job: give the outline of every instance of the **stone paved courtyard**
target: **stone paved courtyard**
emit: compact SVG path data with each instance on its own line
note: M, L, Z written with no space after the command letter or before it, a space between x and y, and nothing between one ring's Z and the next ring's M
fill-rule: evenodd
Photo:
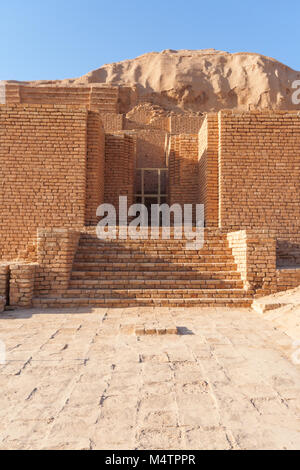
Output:
M221 308L212 309L133 308L129 309L25 310L7 312L0 317L0 338L7 346L7 364L0 366L0 449L279 449L300 449L300 366L292 361L293 343L299 329L299 308L288 314L288 330L279 314L259 315L253 311ZM146 325L148 329L178 327L180 334L136 336L133 331Z

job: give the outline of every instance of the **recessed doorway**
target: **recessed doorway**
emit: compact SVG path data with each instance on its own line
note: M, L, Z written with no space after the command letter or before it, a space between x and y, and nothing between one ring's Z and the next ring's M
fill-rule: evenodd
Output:
M137 204L143 204L147 207L149 219L149 224L151 221L151 206L154 204L162 204L167 203L168 191L168 168L143 168L136 170L135 183L135 199Z

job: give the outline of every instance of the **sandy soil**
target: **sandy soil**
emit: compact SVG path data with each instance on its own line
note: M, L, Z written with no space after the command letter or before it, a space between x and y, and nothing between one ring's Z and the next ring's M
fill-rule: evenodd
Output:
M243 110L260 109L295 109L291 99L293 91L292 83L300 78L300 73L279 62L274 59L253 53L230 53L209 49L207 50L168 50L148 53L134 59L105 65L79 78L52 82L32 82L38 85L51 84L74 86L92 84L102 84L125 85L131 87L138 95L140 101L145 101L162 106L165 110L199 112L215 111L226 108Z

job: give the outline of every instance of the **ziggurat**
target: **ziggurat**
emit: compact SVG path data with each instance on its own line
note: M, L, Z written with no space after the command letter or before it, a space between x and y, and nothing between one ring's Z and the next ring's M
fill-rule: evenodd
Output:
M70 87L5 84L5 104L0 105L0 160L1 164L0 193L1 208L0 231L0 288L1 308L8 304L17 307L48 306L249 306L256 297L298 286L300 282L300 115L295 111L260 111L240 112L229 110L205 114L161 114L146 103L138 102L132 88L117 86L92 86ZM104 202L118 206L119 196L127 196L129 206L135 203L205 204L205 243L202 250L186 251L185 240L135 240L103 242L96 238L97 207Z

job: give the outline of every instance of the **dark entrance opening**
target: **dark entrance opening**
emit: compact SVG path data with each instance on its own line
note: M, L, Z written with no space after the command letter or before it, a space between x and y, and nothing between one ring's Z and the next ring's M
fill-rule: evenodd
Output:
M168 195L168 168L143 168L136 170L135 185L135 197L136 203L145 205L148 211L148 224L151 225L151 208L153 204L162 204L167 203ZM160 223L161 226L161 220Z

